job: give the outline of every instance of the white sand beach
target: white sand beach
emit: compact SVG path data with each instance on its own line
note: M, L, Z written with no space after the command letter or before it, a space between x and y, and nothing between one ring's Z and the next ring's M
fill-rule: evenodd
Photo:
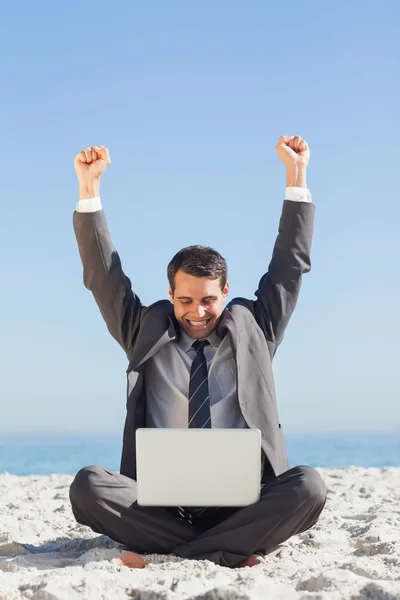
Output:
M109 560L122 552L121 547L103 536L99 536L75 522L69 505L68 490L72 477L64 475L19 477L7 474L0 475L0 600L52 600L113 599L169 600L182 599L211 600L271 599L282 600L306 599L325 600L400 600L400 468L352 468L319 469L329 489L327 505L319 522L313 529L291 539L253 568L235 569L223 568L206 561L195 561L163 556L149 556L150 563L144 570L133 570L112 564Z

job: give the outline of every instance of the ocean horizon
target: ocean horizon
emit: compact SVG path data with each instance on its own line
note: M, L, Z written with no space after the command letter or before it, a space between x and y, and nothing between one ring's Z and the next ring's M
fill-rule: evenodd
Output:
M55 438L45 437L15 437L0 438L0 473L8 473L21 476L30 475L75 474L81 467L94 464L118 471L122 446L122 438L117 436L107 437L72 436ZM290 465L309 465L313 467L343 467L347 466L368 467L400 467L400 433L326 434L292 434L288 433L286 439Z

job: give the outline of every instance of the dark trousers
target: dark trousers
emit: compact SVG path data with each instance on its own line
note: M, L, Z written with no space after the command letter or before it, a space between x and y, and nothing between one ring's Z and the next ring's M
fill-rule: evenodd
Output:
M258 503L239 508L208 508L198 515L185 509L156 507L142 507L137 504L136 481L99 466L89 466L78 472L70 488L70 498L74 515L79 523L89 526L93 531L103 534L141 554L162 553L173 553L182 558L206 559L223 566L232 566L254 554L268 554L292 536L308 529L316 523L326 501L326 487L318 472L307 466L297 466L261 486L261 497Z

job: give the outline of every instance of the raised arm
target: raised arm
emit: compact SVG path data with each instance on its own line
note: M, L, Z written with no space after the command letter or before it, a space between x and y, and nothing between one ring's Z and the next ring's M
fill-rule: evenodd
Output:
M123 271L118 254L112 243L103 211L101 207L100 194L100 178L111 162L108 150L100 145L83 150L76 156L74 164L79 184L79 200L76 211L73 216L73 223L83 267L83 275L85 287L92 292L110 333L115 338L125 351L129 355L138 332L142 307L140 300L132 290L130 281Z
M282 341L286 327L297 303L302 281L302 275L310 271L311 267L310 255L312 239L315 208L311 201L306 182L306 174L310 153L307 143L298 136L287 137L283 135L279 140L276 148L278 155L286 167L286 173L287 199L284 203L279 226L279 232L275 244L271 261L267 272L261 279L256 294L257 299L254 305L256 317L265 334L270 341L277 345Z

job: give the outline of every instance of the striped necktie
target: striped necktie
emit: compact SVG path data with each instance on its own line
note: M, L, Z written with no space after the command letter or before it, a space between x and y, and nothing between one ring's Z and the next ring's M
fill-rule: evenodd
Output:
M211 418L209 394L207 364L204 352L204 346L209 344L208 340L197 340L192 345L196 354L191 366L189 388L189 428L211 428Z

